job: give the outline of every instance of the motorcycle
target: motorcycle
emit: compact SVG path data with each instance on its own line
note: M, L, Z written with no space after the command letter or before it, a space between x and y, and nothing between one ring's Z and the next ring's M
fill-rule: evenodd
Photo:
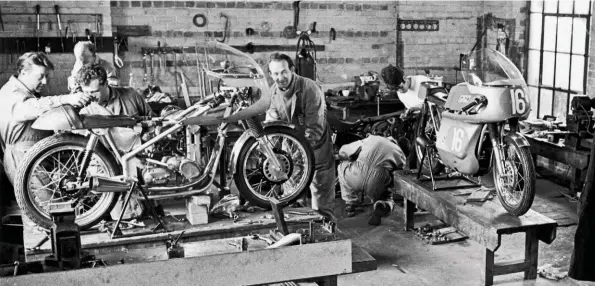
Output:
M470 53L462 59L462 74L465 82L453 86L447 94L443 88L428 84L422 84L422 89L426 89L426 95L418 121L415 147L418 158L418 179L423 171L428 173L436 191L434 176L446 169L463 175L482 176L492 170L497 195L503 207L512 215L521 216L529 210L533 202L535 191L535 169L531 155L528 141L519 133L519 120L527 119L530 112L530 100L526 83L520 72L508 58L495 50L484 48Z
M293 125L280 122L261 123L257 116L264 113L270 105L269 85L262 69L251 57L225 44L211 41L203 47L213 63L221 60L221 69L205 69L206 75L219 82L218 91L184 110L174 106L165 107L160 117L151 117L78 114L72 106L66 105L47 111L34 122L33 128L60 132L41 141L28 151L15 179L15 192L19 206L32 221L44 228L50 228L52 224L49 212L55 204L67 202L74 206L77 224L83 229L92 227L111 211L116 202L117 195L132 191L137 183L147 196L135 194L136 198L149 200L186 197L206 192L214 182L215 175L224 151L228 144L227 133L233 124L238 122L245 131L233 145L228 166L234 181L240 192L247 200L260 207L270 207L269 198L274 197L282 203L292 203L310 186L314 170L313 151L303 135L299 134ZM140 142L135 145L122 139L125 130L138 132L130 140ZM205 126L217 126L216 140L209 140Z

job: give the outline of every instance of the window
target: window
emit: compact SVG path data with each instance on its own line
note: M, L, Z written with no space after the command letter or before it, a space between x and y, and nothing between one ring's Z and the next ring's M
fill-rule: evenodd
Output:
M531 118L541 118L545 115L554 115L560 120L565 121L566 115L569 111L569 103L573 96L580 94L585 94L587 81L589 40L592 2L588 0L577 0L571 1L567 0L555 1L530 1L530 13L529 42L527 80L532 101Z

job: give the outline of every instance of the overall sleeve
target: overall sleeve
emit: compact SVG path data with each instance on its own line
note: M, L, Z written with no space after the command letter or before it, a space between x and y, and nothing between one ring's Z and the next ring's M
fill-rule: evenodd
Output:
M12 119L16 122L24 122L37 119L40 115L49 110L55 107L62 105L60 101L61 94L57 96L49 96L45 97L37 98L30 96L25 98L21 101L17 102L13 107L13 112L14 118Z
M309 84L304 90L303 100L305 100L305 109L304 113L305 117L305 136L310 142L312 146L318 146L325 130L326 120L326 107L324 99L323 101L324 95L322 92L317 86Z

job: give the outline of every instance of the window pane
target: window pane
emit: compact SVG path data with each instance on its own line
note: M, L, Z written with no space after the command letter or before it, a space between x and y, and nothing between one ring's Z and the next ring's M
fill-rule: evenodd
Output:
M543 118L544 115L552 115L552 90L544 89L543 88L539 90L541 90L540 99L539 114L539 118Z
M569 87L569 83L570 61L570 55L566 54L562 54L558 53L556 57L555 78L555 87L567 90Z
M553 115L558 119L556 120L561 121L565 122L566 118L567 110L567 106L568 94L569 93L565 92L556 91L554 94L554 110Z
M563 0L559 1L559 9L558 13L563 14L572 14L573 12L573 5L574 1L568 0ZM582 0L578 0L580 1Z
M590 13L591 7L591 1L583 0L578 0L580 1L576 1L574 10L575 12L575 14L581 14L585 15Z
M568 17L558 17L558 30L557 47L557 51L560 52L570 53L570 48L572 32L572 18Z
M542 78L542 85L552 87L553 85L554 76L555 62L555 54L552 52L543 52L543 57Z
M528 70L527 77L527 83L530 85L539 85L540 61L540 52L538 51L533 50L529 50L528 60L528 64L527 66Z
M586 38L589 34L586 27L587 20L584 18L574 18L573 21L572 44L572 52L578 54L585 54Z
M535 13L531 13L530 18L530 31L529 48L534 49L540 49L541 47L542 19L542 14Z
M553 16L547 16L545 17L544 30L544 50L553 51L554 51L555 46L556 42L557 20L557 18ZM545 2L548 3L550 2Z
M542 12L543 10L543 1L537 0L535 1L531 1L531 5L530 10L532 12Z
M584 85L585 61L585 56L580 56L572 55L572 63L571 70L572 68L570 84L570 89L580 94L584 94L584 88L583 90Z
M538 102L537 98L538 94L538 89L535 87L530 86L528 87L529 91L529 98L530 102L531 110L529 117L530 118L534 119L537 118L537 110Z
M544 4L544 12L547 13L557 13L558 7L558 1L553 1L549 0L551 1L545 1Z

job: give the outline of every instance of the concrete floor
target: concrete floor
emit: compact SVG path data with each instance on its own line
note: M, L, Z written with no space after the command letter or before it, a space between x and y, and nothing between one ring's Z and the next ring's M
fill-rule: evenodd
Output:
M340 285L482 285L482 276L485 248L472 240L440 245L430 245L411 232L404 231L403 208L399 206L389 217L383 219L382 224L376 227L367 225L370 208L352 218L342 218L339 222L339 230L378 260L378 271L340 276L339 281ZM568 269L573 248L574 234L576 230L576 226L558 227L556 240L550 245L539 243L539 266L550 264L565 274ZM522 273L494 277L494 285L595 285L595 283L578 282L567 277L557 282L540 277L535 281L524 281ZM503 237L502 247L496 252L496 261L521 259L524 252L524 234L516 234ZM538 180L538 191L560 189L561 187L545 180ZM432 221L437 219L428 213L416 213L416 222ZM543 193L537 193L538 199L549 199ZM568 208L574 208L576 204L567 200ZM342 209L337 209L340 214Z

